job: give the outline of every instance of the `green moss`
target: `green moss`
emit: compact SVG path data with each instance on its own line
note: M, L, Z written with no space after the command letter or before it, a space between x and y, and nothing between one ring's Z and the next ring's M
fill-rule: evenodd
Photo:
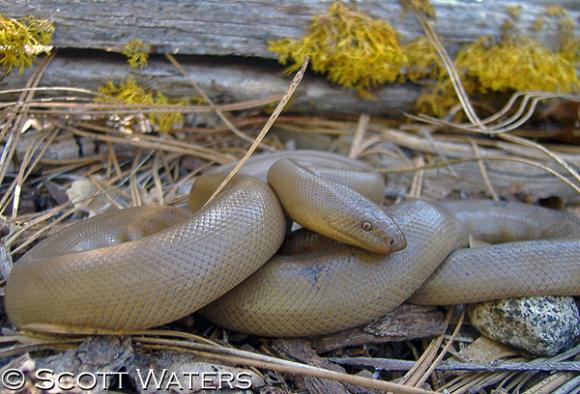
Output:
M527 37L504 38L498 42L490 37L482 37L477 41L466 46L457 53L455 64L468 94L511 93L515 91L526 91L535 90L553 92L575 92L580 86L580 82L577 75L575 64L560 52L551 50L535 40ZM442 74L432 86L424 92L417 102L419 110L441 116L447 113L449 109L457 103L454 89L446 74Z
M131 68L142 68L146 66L148 62L149 54L149 46L142 41L138 39L132 39L123 47L122 54L128 58L128 63Z
M432 5L429 0L400 0L400 3L403 10L403 16L409 12L415 10L428 18L432 19L436 19L436 10Z
M522 6L520 5L507 5L505 8L505 9L509 16L513 19L517 19L520 17L522 9Z
M576 30L576 23L570 16L561 17L559 24L560 36L560 41L559 52L561 56L578 65L580 62L580 39L577 38L575 34Z
M505 91L512 90L516 91L539 90L553 92L571 92L579 83L574 65L558 53L552 51L534 39L523 37L503 40L497 43L488 38L484 37L466 47L458 53L455 61L456 65L464 75L476 79L479 85L477 91L484 94L490 90L495 91Z
M52 48L48 46L51 43L54 30L54 26L50 21L30 16L17 20L0 15L0 65L4 74L8 74L16 67L21 74L26 68L31 66L34 58L39 54L43 52L49 52Z
M285 39L268 42L268 48L279 55L279 61L283 64L291 63L287 71L292 72L298 69L305 59L309 57L313 71L326 74L331 81L348 88L352 88L363 94L371 89L388 82L393 82L398 78L401 68L408 60L399 42L397 33L389 23L372 17L340 2L333 2L325 15L313 17L305 35L300 39Z
M441 77L441 63L439 57L426 37L422 36L403 46L407 57L406 70L400 76L400 81L403 82L409 81L414 82L424 79L437 79Z
M294 71L310 56L313 71L327 74L330 80L345 87L356 89L359 93L368 94L368 90L386 83L427 80L432 82L416 102L420 111L443 116L457 103L456 95L445 69L441 66L439 58L427 38L421 37L407 44L400 44L396 30L385 21L374 19L350 6L337 1L329 7L327 14L313 17L304 37L296 40L286 39L269 42L269 49L278 54L280 63L290 63L289 71ZM553 51L532 38L514 35L511 30L520 15L521 7L509 5L506 9L508 14L499 38L483 37L461 49L456 56L455 63L468 94L485 95L491 93L510 93L514 91L539 90L553 92L574 92L580 87L575 66L580 59L580 43L575 37L575 23L563 9L556 7L547 9L547 15L558 17L561 36L560 49ZM429 10L430 4L423 0L402 0L403 9L411 7L427 15L435 15ZM544 20L536 26L540 30Z
M547 6L546 9L546 14L551 17L565 17L570 15L568 13L561 5L557 4L552 4L554 5Z
M532 31L537 32L541 30L544 27L545 23L545 18L543 15L539 15L534 21L532 27Z
M180 105L188 105L189 101L184 99L180 100L172 100L162 93L158 91L152 91L139 86L133 78L129 78L117 85L110 81L98 89L99 93L108 96L99 98L96 100L107 102L119 102L128 104L161 105L175 104ZM160 132L169 132L177 125L182 125L184 120L183 114L178 112L170 113L157 113L153 112L148 114L148 118L152 124L156 126Z
M551 92L576 93L580 87L580 83L576 69L580 60L580 42L575 35L575 22L561 6L551 6L546 9L546 16L541 16L533 23L532 30L539 31L546 24L546 17L557 18L560 35L560 44L556 50L552 50L532 38L514 35L510 30L518 14L508 8L508 17L503 25L500 38L483 37L461 49L457 54L455 64L468 94L484 97L491 93L512 93L516 91L538 90ZM456 94L445 70L439 68L439 72L436 71L428 76L436 81L422 93L417 102L418 110L441 116L447 114L450 108L457 104ZM424 55L430 59L433 55Z

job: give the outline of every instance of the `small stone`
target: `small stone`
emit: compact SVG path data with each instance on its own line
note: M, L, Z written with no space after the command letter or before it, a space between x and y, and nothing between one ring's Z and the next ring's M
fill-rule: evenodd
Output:
M470 305L468 312L472 325L484 335L492 339L538 355L552 356L571 347L580 335L580 314L574 299L570 297L530 297L487 302Z

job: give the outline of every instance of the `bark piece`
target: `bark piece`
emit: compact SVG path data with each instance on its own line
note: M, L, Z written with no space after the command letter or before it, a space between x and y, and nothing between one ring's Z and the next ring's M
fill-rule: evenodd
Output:
M342 348L361 345L368 343L380 343L396 341L401 341L419 338L429 337L442 334L445 329L444 316L437 308L411 305L403 305L375 321L366 325L343 331L338 333L320 337L313 342L315 348L319 353L323 353Z
M305 339L300 339L277 339L272 342L273 349L281 355L312 366L325 368L339 372L345 372L343 368L317 355L317 354L311 346L309 341ZM302 376L295 376L295 384L301 389L312 394L323 394L327 393L348 394L349 392L344 385L338 382Z

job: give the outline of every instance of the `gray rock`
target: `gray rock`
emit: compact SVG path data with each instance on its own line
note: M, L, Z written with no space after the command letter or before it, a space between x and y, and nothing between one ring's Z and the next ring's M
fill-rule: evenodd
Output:
M552 356L572 346L580 334L580 314L574 299L570 297L527 297L516 299L510 299L474 304L469 307L468 312L472 325L484 335L492 339L538 355Z

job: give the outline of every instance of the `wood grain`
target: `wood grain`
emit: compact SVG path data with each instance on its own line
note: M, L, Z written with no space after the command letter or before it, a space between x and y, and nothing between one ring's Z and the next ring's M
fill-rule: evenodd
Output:
M246 2L234 0L202 0L198 1L178 0L132 0L121 2L114 0L86 1L52 0L3 0L0 4L0 12L13 17L33 15L53 20L56 26L54 45L61 48L86 48L119 51L130 39L137 38L153 46L153 52L162 52L203 55L234 55L270 58L276 57L266 49L266 41L286 37L300 37L312 16L326 12L329 2L316 0L255 0ZM498 0L491 2L482 2L470 0L431 0L438 13L436 28L448 49L453 52L461 45L482 35L497 34L507 15L505 7L509 5L521 5L522 9L518 24L529 34L549 44L555 44L558 34L556 23L548 23L540 32L534 33L528 30L538 16L545 14L545 6L555 2L548 0ZM386 20L395 26L405 40L413 38L422 33L412 14L401 18L401 8L398 0L367 0L356 3L358 7L372 15ZM577 20L580 15L580 3L575 0L560 0L560 4L570 11L572 17Z

